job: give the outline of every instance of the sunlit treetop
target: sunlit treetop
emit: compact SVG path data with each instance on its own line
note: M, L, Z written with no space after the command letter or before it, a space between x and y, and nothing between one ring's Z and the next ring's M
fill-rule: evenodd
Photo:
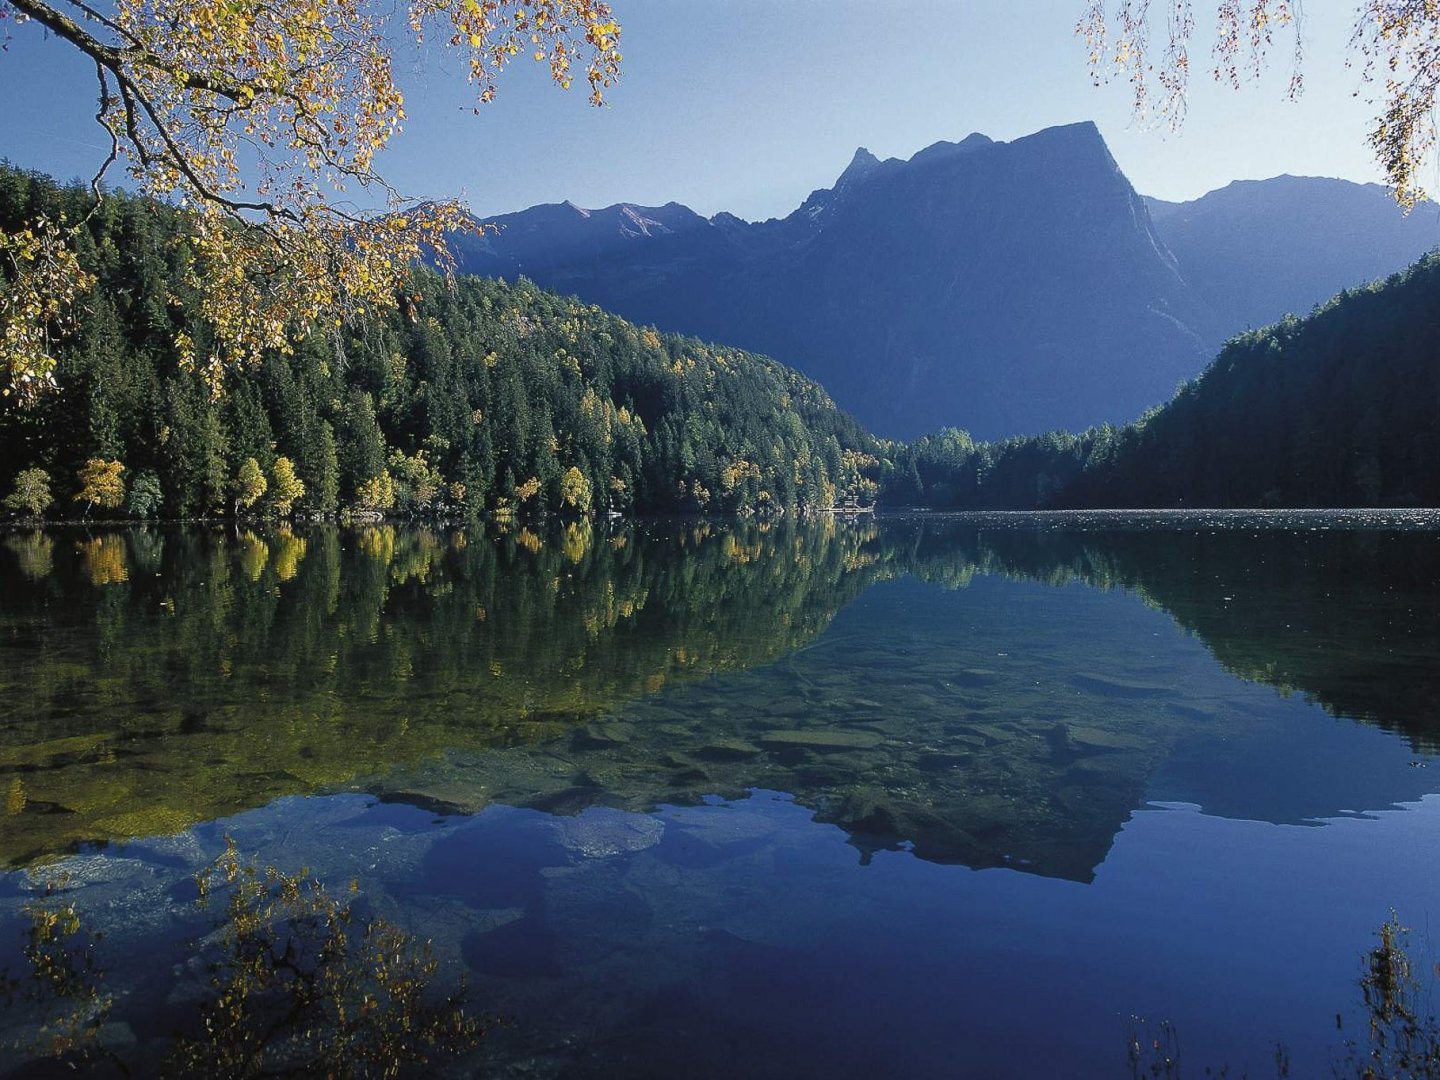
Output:
M190 274L215 340L209 356L194 357L192 342L181 339L182 353L218 378L228 364L256 361L266 350L289 350L298 335L340 325L364 310L394 305L397 285L411 262L437 251L444 260L443 233L469 224L455 202L413 202L392 188L377 169L377 158L405 120L404 101L392 71L391 40L398 31L463 53L478 105L494 98L497 77L511 59L525 55L545 65L560 88L582 78L595 105L618 77L620 28L602 0L410 0L408 6L362 0L105 0L0 0L0 19L12 22L10 48L72 47L94 62L97 121L109 136L110 149L93 179L97 199L110 168L122 166L140 190L193 212L195 257ZM34 392L50 379L56 311L89 286L51 241L56 223L35 222L24 237L0 235L0 270L9 280L0 300L0 333L10 391ZM389 212L362 214L351 201L358 189ZM44 43L17 24L35 23L49 32Z
M1356 7L1351 43L1352 55L1378 109L1367 138L1399 203L1409 208L1426 196L1420 176L1436 145L1435 103L1440 87L1440 3L1435 0L1363 0ZM1177 129L1183 122L1192 67L1189 51L1196 25L1191 0L1086 0L1076 31L1087 41L1090 69L1097 81L1116 73L1131 84L1134 114L1141 120L1161 119ZM1303 93L1304 9L1301 0L1217 0L1211 71L1215 79L1235 87L1258 76L1277 41L1287 42L1293 58L1287 92L1292 99ZM1151 24L1163 18L1164 29L1157 60Z

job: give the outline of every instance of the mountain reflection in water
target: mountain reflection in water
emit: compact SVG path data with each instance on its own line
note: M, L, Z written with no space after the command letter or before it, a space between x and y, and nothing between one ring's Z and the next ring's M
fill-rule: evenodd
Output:
M1382 809L1436 790L1436 773L1421 768L1440 736L1440 540L1425 517L1351 521L1300 514L1269 518L916 518L764 524L640 523L611 531L586 525L496 533L397 528L8 533L0 544L0 788L6 792L0 862L19 867L100 841L169 834L291 794L361 790L444 814L472 813L494 802L567 816L596 805L642 811L763 788L784 792L845 833L862 854L903 847L922 859L1091 881L1122 824L1148 800L1191 802L1227 816L1292 823Z

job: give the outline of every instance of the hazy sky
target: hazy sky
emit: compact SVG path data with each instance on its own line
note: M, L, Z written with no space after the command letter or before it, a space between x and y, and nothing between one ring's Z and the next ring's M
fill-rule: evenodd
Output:
M1212 4L1197 0L1196 84L1183 133L1139 129L1130 121L1128 87L1122 82L1094 89L1085 70L1083 44L1072 34L1080 0L611 0L623 31L624 76L603 110L591 109L580 90L551 90L540 67L527 61L502 77L499 100L474 116L458 58L406 48L397 63L411 119L381 163L397 186L418 197L459 196L482 214L567 198L585 206L681 201L706 214L726 209L752 219L788 213L815 187L829 186L858 145L885 156L907 156L930 143L979 131L1001 140L1084 118L1097 121L1117 160L1140 192L1170 199L1192 198L1232 180L1285 173L1379 179L1363 138L1369 114L1358 71L1344 66L1354 7L1349 0L1305 0L1306 91L1299 104L1285 101L1289 43L1280 42L1265 79L1238 92L1213 85L1208 75ZM8 51L0 55L0 157L65 177L90 174L104 156L105 138L93 120L94 71L71 50L30 25L14 28Z

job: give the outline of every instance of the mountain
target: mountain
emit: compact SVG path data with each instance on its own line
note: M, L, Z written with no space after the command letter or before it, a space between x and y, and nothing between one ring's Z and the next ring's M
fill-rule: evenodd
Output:
M1425 201L1407 216L1386 188L1334 179L1285 175L1262 181L1238 181L1189 203L1173 203L1146 199L1158 234L1176 257L1182 276L1217 314L1226 334L1263 326L1290 314L1304 315L1342 290L1387 277L1440 245L1440 206Z
M832 187L815 191L789 216L752 224L725 212L707 219L676 203L654 208L623 203L590 212L568 204L540 206L494 219L499 232L457 239L461 269L490 277L525 277L659 327L724 340L778 356L820 380L840 404L881 434L906 437L953 424L988 439L1129 420L1194 376L1228 336L1322 304L1337 292L1395 272L1440 243L1440 208L1428 202L1406 217L1380 186L1292 176L1236 183L1189 203L1169 203L1137 196L1091 123L1049 129L1005 144L975 133L958 142L938 142L906 160L882 160L861 147Z
M954 423L987 437L1124 420L1169 397L1177 383L1197 373L1219 334L1212 315L1186 284L1140 197L1120 171L1094 124L1084 123L1046 130L1005 144L976 133L957 143L939 142L902 162L859 151L832 188L815 191L788 217L752 224L725 213L706 220L673 203L660 208L622 204L596 211L548 205L494 219L500 231L458 243L461 270L489 276L526 276L546 287L573 293L637 321L735 343L780 357L823 382L839 404L881 435L906 436Z
M522 274L538 281L536 274L564 276L567 267L579 277L620 256L633 241L648 241L647 247L659 255L679 237L688 242L699 241L699 250L705 250L705 239L718 240L709 221L677 202L654 208L622 203L598 210L585 210L569 202L539 205L517 214L505 215L486 221L495 229L473 237L456 238L457 249L467 268L483 262L491 272L487 276L513 277Z

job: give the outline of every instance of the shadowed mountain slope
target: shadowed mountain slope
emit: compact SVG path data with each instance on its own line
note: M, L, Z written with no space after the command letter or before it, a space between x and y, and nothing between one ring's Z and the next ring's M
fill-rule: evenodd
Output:
M1238 181L1188 203L1167 203L1146 199L1157 231L1174 255L1186 280L1217 314L1227 334L1264 326L1289 314L1304 315L1342 290L1387 277L1440 245L1440 207L1426 201L1407 216L1385 188L1335 179L1287 176L1261 181Z
M824 382L840 403L881 434L905 436L953 422L987 437L1121 420L1169 396L1178 382L1198 371L1217 332L1154 231L1148 211L1117 166L1093 123L1049 129L1006 144L975 134L958 143L937 143L906 161L878 160L862 148L833 188L817 191L785 219L750 224L723 213L708 221L672 204L660 209L620 205L595 212L547 205L497 219L501 232L461 244L460 263L468 273L528 277L643 321L767 350Z

